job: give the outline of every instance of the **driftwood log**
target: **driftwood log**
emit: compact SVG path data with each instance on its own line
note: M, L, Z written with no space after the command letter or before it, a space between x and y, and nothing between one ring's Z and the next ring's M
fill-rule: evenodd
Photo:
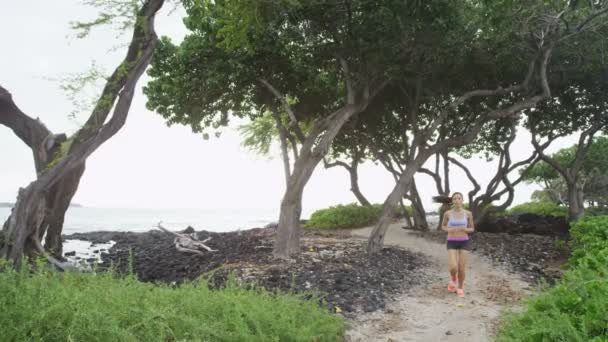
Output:
M158 222L157 228L167 233L175 236L174 243L177 250L181 252L198 254L200 255L204 255L202 250L206 250L208 252L213 252L217 251L204 244L212 238L210 237L202 241L200 241L195 237L195 233L191 234L182 234L169 230L162 226L162 222Z

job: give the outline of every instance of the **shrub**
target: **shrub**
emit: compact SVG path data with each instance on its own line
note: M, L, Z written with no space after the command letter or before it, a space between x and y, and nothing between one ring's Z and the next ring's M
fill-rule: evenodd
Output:
M569 263L573 263L588 254L594 254L599 251L604 249L608 249L608 216L584 216L583 218L574 224L570 231L572 241L573 253L569 260Z
M405 212L411 217L413 214L413 208L410 206L405 206L402 208L399 204L395 209L395 217L401 218L405 217ZM374 204L374 206L378 206L378 207L382 208L382 205L380 204ZM404 212L404 208L405 208L405 210Z
M608 250L604 249L596 255L588 255L581 259L577 267L566 272L563 279L553 288L530 300L527 304L526 311L522 314L508 316L506 324L501 328L497 341L603 341L608 337Z
M597 216L608 215L608 208L600 207L590 207L585 209L585 215L593 216Z
M332 229L339 228L353 228L366 226L375 223L378 219L382 210L382 206L378 204L370 206L363 206L353 203L352 204L332 206L328 208L315 211L305 225L308 228Z
M526 202L510 208L505 214L518 214L527 213L536 214L541 216L568 217L568 208L564 206L561 206L551 202Z
M569 268L556 286L529 300L524 312L519 314L510 314L501 328L497 337L497 341L606 341L608 337L608 216L585 217L571 228L574 252L568 263Z
M304 226L304 228L334 229L343 228L355 228L367 226L374 224L378 221L382 212L382 204L374 204L370 206L362 206L355 203L344 205L338 205L323 209L318 210L314 212ZM400 206L396 206L393 217L404 218L404 209ZM405 206L405 211L411 216L413 212L412 206Z
M8 267L0 275L0 322L2 340L11 341L280 341L336 341L343 333L344 321L318 305L318 301L306 301L299 296L283 294L275 295L261 289L246 289L235 284L234 279L222 290L211 290L204 280L186 284L177 288L166 285L154 285L138 281L132 276L121 278L112 273L60 273L41 270L33 273L25 267L20 271L15 271Z

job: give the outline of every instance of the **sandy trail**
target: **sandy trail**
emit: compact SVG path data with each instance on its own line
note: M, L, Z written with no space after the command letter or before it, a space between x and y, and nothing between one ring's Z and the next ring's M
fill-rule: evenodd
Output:
M491 341L498 316L503 308L516 306L520 299L530 293L528 284L518 276L495 266L483 257L469 253L467 265L467 277L465 281L466 298L458 299L455 294L447 292L447 253L444 245L416 236L409 230L402 229L403 223L397 223L390 226L384 245L393 245L427 255L432 261L429 271L433 278L432 283L428 286L412 289L408 294L400 296L383 311L359 315L355 321L351 321L347 334L346 341L459 341ZM372 228L364 228L351 231L353 236L368 238Z

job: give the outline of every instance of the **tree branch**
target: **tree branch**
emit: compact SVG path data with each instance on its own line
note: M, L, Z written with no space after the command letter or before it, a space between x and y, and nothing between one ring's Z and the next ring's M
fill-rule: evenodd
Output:
M462 163L454 158L447 155L446 156L447 160L461 168L465 173L470 182L471 182L475 188L468 193L469 201L471 203L473 203L473 197L481 188L480 186L473 176L468 168Z
M577 174L583 164L584 158L593 142L593 137L596 132L602 128L603 124L599 121L595 121L589 129L581 133L578 143L578 147L576 153L575 158L570 168L571 168L573 174ZM585 140L588 136L587 143L585 143Z
M425 168L420 168L419 172L426 174L430 176L434 179L436 186L438 194L442 194L443 192L443 190L441 184L441 180L440 176L436 173L429 170Z
M539 158L548 164L561 174L568 182L572 182L570 175L566 168L561 165L555 160L545 154L538 141L536 131L533 126L531 127L532 139L532 143L536 151L539 155Z
M347 104L352 104L354 105L356 100L354 99L356 98L353 83L348 64L344 58L340 57L338 58L342 68L342 72L345 78L345 83L347 99Z
M289 178L291 174L290 165L289 154L288 156L287 139L288 133L281 121L279 114L275 105L271 110L272 115L275 121L275 123L279 132L280 142L285 175L286 185L287 187L289 184Z
M280 102L283 106L285 110L288 114L290 118L290 125L289 127L293 129L295 133L297 138L303 143L306 139L304 134L301 129L299 125L297 117L291 107L287 101L286 97L273 86L266 80L260 77L260 82L273 93L273 94Z
M26 145L32 149L34 149L41 145L45 138L46 138L53 133L47 129L44 124L38 120L33 119L21 111L19 107L13 101L11 93L0 85L0 124L1 124L11 129Z

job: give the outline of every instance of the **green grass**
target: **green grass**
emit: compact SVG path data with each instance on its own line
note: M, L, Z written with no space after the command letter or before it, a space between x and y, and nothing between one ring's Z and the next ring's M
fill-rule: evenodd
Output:
M343 335L344 321L342 317L330 313L319 305L317 300L304 300L299 296L287 294L275 295L261 289L246 289L230 281L222 290L211 290L204 280L174 288L167 285L154 285L138 281L133 276L119 277L112 273L61 273L45 270L33 272L26 269L18 272L6 267L0 274L0 328L3 341L314 341L336 341Z
M568 269L556 286L529 300L523 313L507 315L497 337L497 341L503 342L520 341L526 342L563 341L608 341L608 215L597 217L585 217L573 226L572 233L574 252L568 262Z

